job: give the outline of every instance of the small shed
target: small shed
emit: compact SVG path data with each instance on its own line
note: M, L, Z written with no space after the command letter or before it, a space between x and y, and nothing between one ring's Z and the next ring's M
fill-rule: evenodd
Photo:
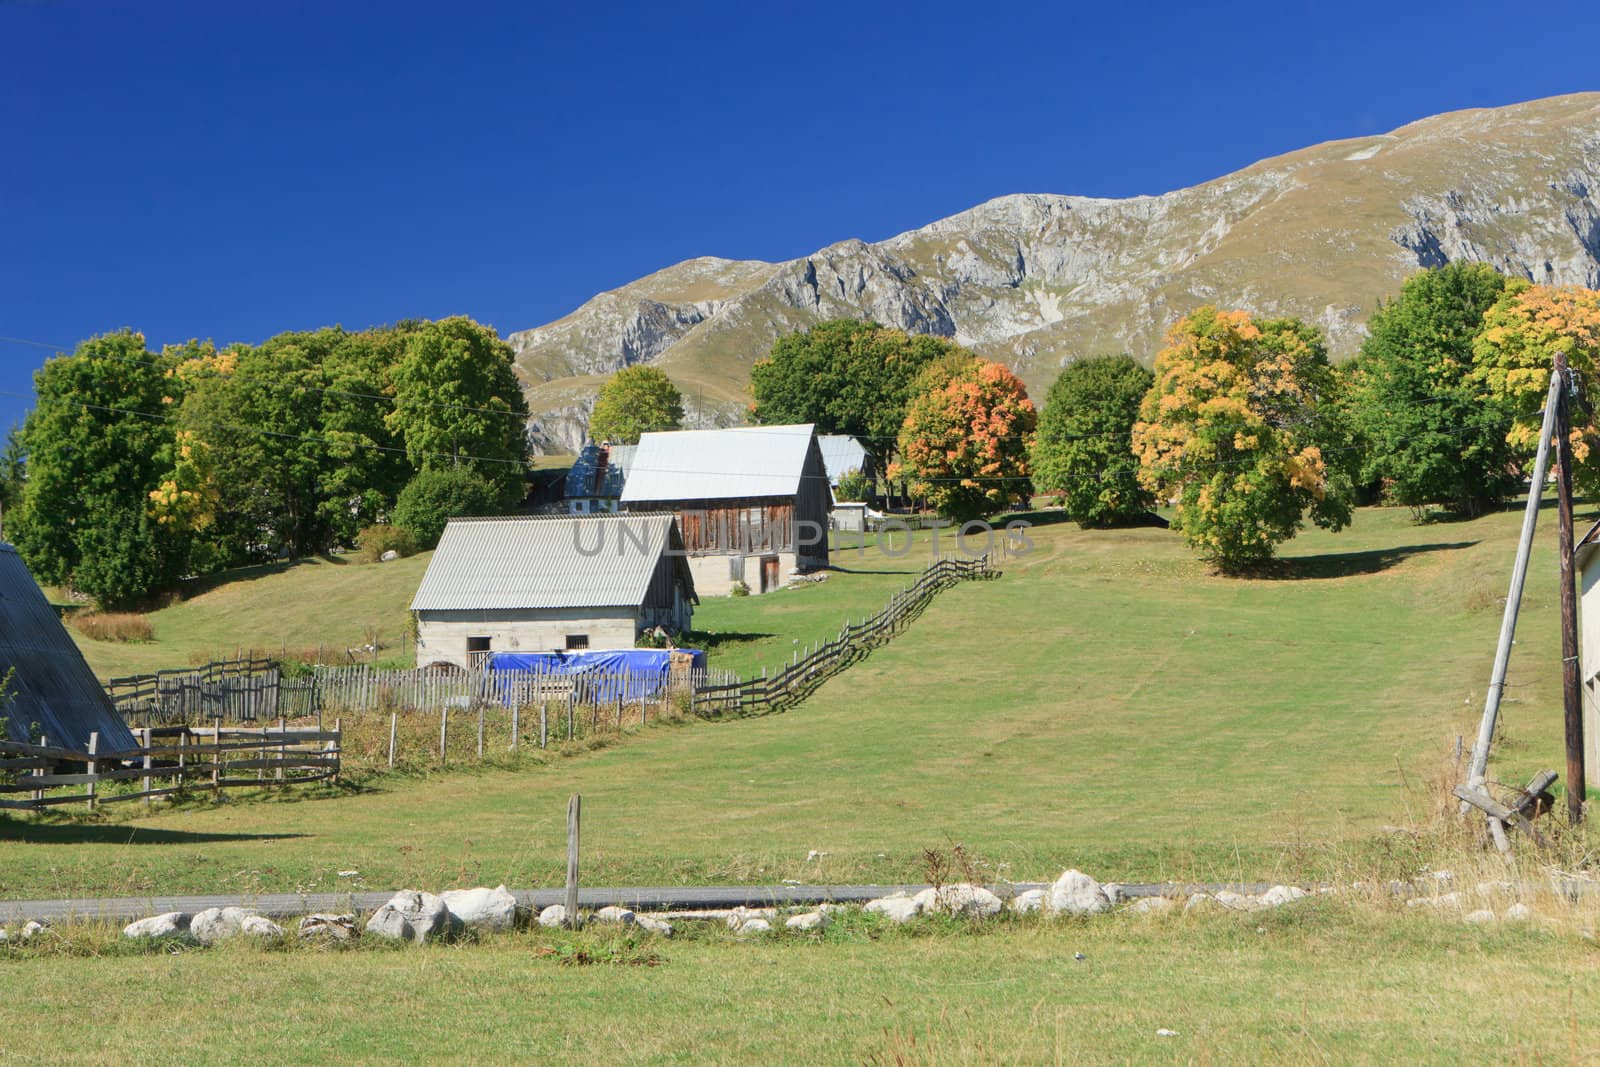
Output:
M855 469L870 479L875 475L873 459L860 439L850 435L818 435L818 441L830 487L837 489L843 474Z
M637 446L590 443L584 446L568 473L565 488L565 503L568 514L584 514L617 511L628 468Z
M633 648L639 633L659 627L673 634L689 629L697 596L676 520L671 514L479 518L450 520L411 605L417 621L417 665L451 664L469 669L480 666L493 653Z
M1580 671L1586 783L1591 790L1600 789L1600 522L1596 522L1574 545L1574 555L1579 589Z
M812 424L646 433L641 437L620 499L625 511L666 510L676 513L697 587L705 595L727 594L740 582L750 592L759 594L782 586L790 573L829 565L827 525L832 493Z
M0 542L0 681L12 674L4 696L0 696L0 736L23 744L42 736L52 745L86 752L90 733L98 733L98 751L125 751L137 747L136 740L14 547Z

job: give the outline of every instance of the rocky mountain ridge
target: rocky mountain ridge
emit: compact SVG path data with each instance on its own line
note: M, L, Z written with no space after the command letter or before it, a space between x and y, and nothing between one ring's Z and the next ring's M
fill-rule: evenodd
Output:
M1542 283L1600 286L1600 92L1434 116L1385 134L1326 143L1273 158L1210 182L1156 196L1110 199L1048 194L1008 195L880 242L846 240L782 264L699 257L598 295L559 321L509 336L530 401L532 439L542 451L570 451L580 445L596 388L615 369L643 361L661 366L683 389L692 418L709 424L739 421L747 401L748 368L779 335L833 317L868 318L911 331L944 335L1013 367L1038 394L1070 359L1106 351L1127 351L1148 363L1170 322L1197 305L1213 302L1266 314L1296 314L1324 328L1336 357L1358 348L1367 316L1414 270L1458 260L1481 261Z

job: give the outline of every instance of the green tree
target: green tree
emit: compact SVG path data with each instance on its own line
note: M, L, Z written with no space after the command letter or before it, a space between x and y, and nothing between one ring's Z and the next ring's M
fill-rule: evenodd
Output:
M768 357L752 366L753 422L769 425L811 422L823 434L848 434L862 438L876 457L886 460L905 417L919 373L943 355L965 351L946 338L909 334L871 322L835 320L818 324L807 331L787 335L776 340Z
M181 383L168 376L169 365L146 349L143 336L129 329L84 341L73 354L54 357L35 373L36 404L24 423L20 441L28 456L20 514L6 525L36 576L44 582L68 585L95 598L105 608L132 606L175 582L187 567L187 540L151 519L151 496L170 464L175 437L168 412L181 394Z
M1037 414L1022 382L1006 367L960 351L942 357L918 375L916 396L909 404L897 443L900 460L889 469L890 478L908 477L914 492L926 498L943 516L962 522L983 517L1029 496L1029 456Z
M589 434L592 440L631 445L637 444L643 432L680 429L684 413L681 394L664 372L652 366L636 365L620 369L601 388L589 423Z
M870 481L859 468L853 467L841 473L838 485L834 492L835 500L847 502L860 502L865 500L871 488Z
M449 518L490 515L499 512L498 489L469 466L424 468L401 491L394 512L394 524L409 533L419 548L430 549L436 546Z
M1485 264L1456 263L1408 277L1398 297L1373 314L1357 367L1351 370L1350 408L1354 424L1368 450L1362 480L1382 479L1394 501L1417 509L1432 505L1465 515L1478 515L1517 490L1513 452L1506 440L1513 416L1505 399L1484 397L1481 384L1474 380L1473 340L1482 328L1484 314L1504 292L1507 279Z
M1574 458L1574 485L1589 499L1600 493L1600 338L1600 291L1575 286L1553 287L1532 285L1520 279L1509 283L1501 297L1484 315L1484 328L1474 341L1475 377L1491 398L1499 398L1509 405L1513 418L1507 438L1519 459L1531 458L1537 446L1542 412L1556 353L1564 353L1581 391L1581 401L1572 405L1572 426L1569 437Z
M510 508L521 500L525 490L527 406L514 371L512 350L490 329L462 316L419 325L405 336L401 360L389 372L395 405L385 421L401 440L413 466L421 470L460 465L473 468L494 488L499 505Z
M1150 510L1154 497L1140 482L1131 449L1132 428L1139 417L1140 404L1153 383L1153 375L1126 355L1111 355L1077 361L1066 367L1052 384L1039 420L1032 456L1032 477L1036 491L1062 493L1068 517L1086 526L1112 526L1139 518Z
M1338 530L1351 518L1353 441L1335 401L1335 379L1319 332L1294 318L1254 322L1249 313L1204 306L1177 322L1155 363L1155 384L1143 401L1132 439L1143 484L1162 499L1177 499L1174 526L1200 555L1226 573L1237 573L1270 560L1277 544L1293 536L1308 515L1316 525Z
M5 448L0 454L0 540L4 540L3 532L4 510L20 508L26 473L26 450L22 440L21 427L14 423L7 436Z

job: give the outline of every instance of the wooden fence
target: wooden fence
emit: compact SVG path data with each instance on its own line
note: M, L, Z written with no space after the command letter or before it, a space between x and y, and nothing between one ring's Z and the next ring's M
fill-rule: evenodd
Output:
M963 580L996 576L987 555L974 559L942 558L925 570L912 585L894 596L880 613L855 623L847 622L835 638L797 654L789 664L770 676L764 669L761 675L748 679L707 680L693 692L693 710L700 715L752 715L785 710L801 700L826 680L865 656L873 648L886 642L913 620L938 592Z
M148 725L209 722L217 718L233 721L263 722L283 717L298 718L317 713L316 690L310 678L287 679L272 658L242 658L213 662L202 667L165 670L152 674L111 679L107 684L108 695L126 721Z
M127 751L99 752L97 734L92 734L86 751L0 740L0 794L30 793L25 799L0 799L0 808L31 809L82 802L92 810L99 804L185 794L219 791L228 787L294 786L339 778L343 735L337 719L332 729L279 726L255 729L222 726L219 720L210 728L183 726L147 727L137 730L142 745ZM63 764L83 767L82 771L62 771ZM84 792L60 792L64 787L84 787ZM124 788L125 783L137 783L133 789ZM102 787L116 783L111 792Z

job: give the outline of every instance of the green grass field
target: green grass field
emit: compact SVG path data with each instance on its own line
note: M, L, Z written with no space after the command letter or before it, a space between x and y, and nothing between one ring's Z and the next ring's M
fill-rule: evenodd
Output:
M562 871L566 796L585 794L585 877L593 884L919 879L923 849L964 843L999 877L1046 878L1073 864L1106 879L1296 877L1338 867L1382 826L1425 817L1433 796L1424 784L1476 722L1518 518L1506 512L1467 523L1413 527L1402 510L1365 510L1344 534L1308 533L1289 545L1277 578L1212 578L1167 531L1084 532L1066 523L1036 528L1034 553L1008 564L1005 577L946 590L904 634L782 716L650 730L617 746L539 767L372 779L346 796L200 805L144 816L124 810L94 820L0 821L0 895L334 888L339 870L358 869L365 885L554 884ZM1524 613L1495 771L1512 780L1560 760L1554 573L1547 528ZM767 598L709 601L703 616L722 614L738 632L772 633L827 622L853 594L844 574L823 585Z
M740 943L718 927L683 925L673 941L594 931L514 933L473 944L417 948L371 945L351 952L237 943L173 953L116 943L107 933L70 935L65 946L0 950L0 984L27 993L8 1002L0 1055L18 1063L449 1062L985 1064L1010 1063L1580 1063L1600 1039L1592 1007L1600 993L1594 946L1575 935L1530 927L1483 927L1332 903L1309 902L1269 914L1158 918L1121 914L1086 923L1004 919L973 927L935 920L895 929L858 916L838 922L825 933ZM62 1011L81 1004L83 1024L63 1027Z

